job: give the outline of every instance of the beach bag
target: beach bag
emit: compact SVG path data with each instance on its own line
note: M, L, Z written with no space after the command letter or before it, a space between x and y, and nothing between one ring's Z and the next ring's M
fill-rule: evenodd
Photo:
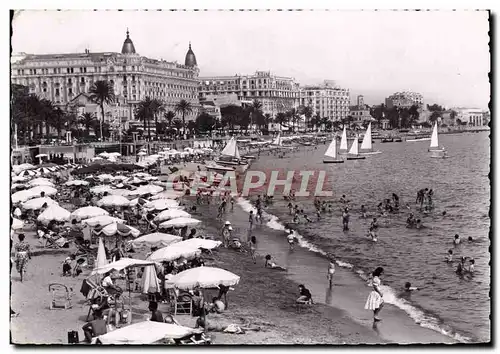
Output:
M68 344L78 344L79 342L79 335L77 331L68 331Z

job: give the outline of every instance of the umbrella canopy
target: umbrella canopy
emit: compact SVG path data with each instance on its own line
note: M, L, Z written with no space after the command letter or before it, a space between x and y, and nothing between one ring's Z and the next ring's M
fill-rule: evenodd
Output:
M80 180L73 180L65 183L66 186L85 186L89 185L89 183L88 181Z
M103 241L101 237L99 237L98 250L97 254L97 258L95 264L94 270L105 267L108 263L106 256L104 245Z
M114 176L114 180L116 181L118 180L123 181L128 179L128 177L121 175L116 175L118 176Z
M150 234L141 236L134 240L130 241L131 245L135 248L150 247L165 247L178 242L182 241L181 237L169 234L161 233L152 233Z
M23 228L24 226L24 222L16 218L13 218L12 221L11 229L14 230L18 230Z
M99 225L102 227L108 225L112 223L122 223L125 221L124 220L106 215L99 215L101 216L96 216L82 221L82 224L86 224L93 227Z
M151 175L147 173L143 172L137 172L139 173L135 173L131 176L142 178L146 177L150 177Z
M27 177L19 176L16 176L12 177L12 182L24 182L28 180L28 178Z
M114 207L119 207L128 206L131 202L126 198L122 196L118 195L110 195L103 198L97 202L98 207L99 206Z
M166 190L164 191L159 193L151 197L152 200L161 199L171 199L175 200L180 198L183 194L183 192L176 191L172 190Z
M134 185L143 184L147 182L137 177L132 177L134 178L130 178L124 181L124 183Z
M193 289L197 287L204 288L213 288L217 287L221 284L225 286L233 286L239 283L240 277L230 272L223 269L211 267L196 267L183 271L172 277L170 281L178 288L185 290Z
M32 192L30 193L36 196L40 196L43 191L47 196L54 195L58 192L57 191L55 188L48 186L38 186L26 190Z
M177 201L169 199L159 199L147 203L143 206L147 209L152 210L164 210L170 208L177 208L179 207L179 203Z
M91 275L98 274L104 274L110 271L114 270L119 271L125 269L129 267L140 266L140 267L150 265L154 265L156 262L146 260L142 260L130 258L121 258L120 260L110 263L102 267L93 270Z
M161 292L161 289L159 280L157 276L156 271L154 266L145 266L143 274L141 280L141 285L142 293L147 294L152 294Z
M23 190L12 194L11 197L12 203L15 203L24 202L32 198L36 198L34 197L38 196L31 191L29 190Z
M166 323L149 321L145 321L132 324L107 333L98 337L98 341L104 345L145 345L152 344L161 340L168 339L181 339L198 332L192 328Z
M24 171L20 172L18 176L25 177L40 175L34 170L22 170Z
M45 178L36 178L32 180L27 184L31 187L40 186L45 186L54 187L54 185L49 179Z
M176 243L174 244L160 249L152 253L148 258L148 260L159 262L169 261L173 261L182 257L188 259L193 258L201 254L201 250L199 248L191 247L186 247L184 246L178 247Z
M192 247L197 248L210 250L220 246L223 242L217 241L198 238L193 238L177 243L178 246Z
M140 231L130 226L126 225L122 223L112 223L110 224L105 226L99 230L95 230L96 234L99 235L112 236L119 235L125 237L126 237L130 236L135 237L139 236L140 232Z
M53 172L54 172L54 170L48 167L42 167L40 168L34 170L34 171L40 174L49 174Z
M12 166L12 168L13 172L17 174L21 172L22 171L30 169L34 169L35 167L34 165L27 163L23 163L25 164L16 165Z
M11 185L11 190L20 188L21 189L26 189L27 187L27 185L25 184L19 184L15 183Z
M94 194L102 194L106 192L108 192L109 193L112 189L112 187L108 185L98 185L100 186L96 186L90 189L90 192Z
M59 221L57 222L65 221L69 221L71 213L67 210L63 208L56 204L52 204L54 205L51 205L43 212L38 216L37 220L41 222L46 225L47 224L52 220Z
M138 156L143 156L147 155L147 153L142 151L138 152L140 153L137 153Z
M77 209L71 215L72 219L76 218L82 220L104 215L109 215L109 213L105 210L98 207L92 206L88 206Z
M130 190L124 189L113 189L107 192L113 196L123 196L121 197L129 196L131 192Z
M35 158L48 157L48 156L49 155L45 154L41 153L43 154L39 154L35 156Z
M56 202L50 198L46 197L42 198L37 198L29 200L23 203L22 206L24 209L31 210L37 210L42 208L46 202L47 206L51 205L56 204L58 203Z
M131 191L131 195L139 195L152 194L156 194L164 190L163 189L163 188L159 186L155 185L146 185L138 187L135 191Z
M167 228L174 227L195 226L202 222L201 221L197 219L192 218L180 217L181 218L176 218L162 223L161 222L160 227Z
M108 180L114 180L114 176L113 176L109 174L102 174L96 177L101 181Z
M179 209L168 209L170 210L165 210L156 216L154 220L158 222L160 222L167 221L172 219L184 217L185 218L190 218L191 214Z

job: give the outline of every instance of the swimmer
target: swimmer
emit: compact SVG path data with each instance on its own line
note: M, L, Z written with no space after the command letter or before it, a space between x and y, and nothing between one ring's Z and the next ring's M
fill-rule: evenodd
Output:
M471 257L469 266L468 271L469 273L473 273L474 272L475 260L472 258Z
M460 237L457 233L454 237L454 245L459 245L460 243Z
M332 262L330 262L329 265L327 277L329 282L329 286L330 288L332 287L333 275L335 272L335 264Z
M448 253L445 257L446 262L448 262L449 263L453 261L453 250L450 249L448 252Z
M471 243L473 242L473 240L472 236L469 236L468 238L468 242Z
M303 216L305 220L309 223L310 223L314 222L310 219L309 218L305 213Z
M363 218L366 218L366 209L364 205L361 205L361 213Z
M445 211L443 211L442 214L443 217L447 215L447 212Z
M416 222L416 228L418 229L422 228L421 220L419 219L417 219Z
M414 214L412 213L410 213L409 217L407 219L406 223L406 227L411 228L415 226L416 220L414 218Z
M372 227L370 227L369 232L367 236L370 237L373 242L377 242L377 236L375 232L375 229Z
M410 282L406 282L405 285L404 291L409 292L418 290L420 289L416 287L412 287Z
M462 275L465 270L466 270L465 265L466 257L463 256L461 259L460 263L458 263L457 267L456 272L458 275Z

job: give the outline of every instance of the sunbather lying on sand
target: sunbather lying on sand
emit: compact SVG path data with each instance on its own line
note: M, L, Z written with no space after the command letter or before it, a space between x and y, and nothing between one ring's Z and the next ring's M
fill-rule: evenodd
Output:
M265 260L266 260L265 265L266 268L269 268L279 270L285 270L287 269L278 265L272 261L271 262L271 257L270 255L266 255Z

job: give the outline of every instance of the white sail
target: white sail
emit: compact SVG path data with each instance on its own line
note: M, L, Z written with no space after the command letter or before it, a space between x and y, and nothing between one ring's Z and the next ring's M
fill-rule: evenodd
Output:
M369 123L360 148L361 148L362 151L367 150L371 151L372 149L372 142L371 127L371 123Z
M356 136L353 142L353 144L349 152L349 154L353 155L357 155L359 154L358 149L358 137Z
M430 148L438 148L439 146L438 138L438 134L437 121L434 126L431 138Z
M281 146L282 144L281 134L279 133L277 137L276 137L272 143L272 145Z
M343 132L342 134L340 146L340 150L346 150L348 149L347 142L347 138L346 127L344 126Z
M332 141L328 147L324 155L327 157L332 157L330 158L336 159L337 158L336 145L336 137L334 137Z
M238 148L235 140L233 136L222 151L221 154L224 155L233 157L237 159L240 159L240 156Z

